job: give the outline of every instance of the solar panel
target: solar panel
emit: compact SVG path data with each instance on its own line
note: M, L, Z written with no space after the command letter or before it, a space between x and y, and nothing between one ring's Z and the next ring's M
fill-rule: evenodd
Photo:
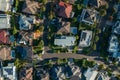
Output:
M3 69L10 75L14 74L13 73L13 69L11 68L7 69Z

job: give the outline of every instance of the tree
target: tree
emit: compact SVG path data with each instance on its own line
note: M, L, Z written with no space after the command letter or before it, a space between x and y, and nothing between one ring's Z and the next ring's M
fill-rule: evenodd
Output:
M108 18L111 22L113 20L113 16L109 16Z
M112 8L112 12L111 10L112 14L112 15L116 13L117 11L117 9L116 8Z
M77 4L77 10L81 10L82 6L79 4Z
M54 18L52 17L55 17L55 13L51 10L48 17L49 17L50 20Z
M99 37L97 36L95 36L95 41L96 43L99 39Z
M25 65L26 63L26 62L17 58L14 63L15 65L18 69Z
M75 16L72 20L73 23L77 22L77 18Z
M77 41L79 38L79 36L77 34L76 37Z
M15 6L16 10L18 10L19 2L19 0L15 0Z
M100 29L96 29L96 34L102 33L101 32L101 30Z
M45 6L42 6L42 11L45 12L46 10Z
M93 50L96 50L96 44L94 42L93 46Z
M115 3L120 3L120 0L114 0L117 2Z
M100 11L100 16L102 16L102 17L106 15L106 10L102 9Z
M44 26L40 26L39 29L40 32L43 32L44 28Z
M18 31L16 28L16 26L14 26L13 29L13 33L11 34L15 35Z
M73 53L77 53L76 52L78 48L76 45L73 50Z
M98 66L98 70L102 70L105 69L105 66L102 64Z
M109 7L108 3L106 3L106 5L101 6L101 9L108 9Z
M42 0L42 3L45 4L47 3L47 0Z

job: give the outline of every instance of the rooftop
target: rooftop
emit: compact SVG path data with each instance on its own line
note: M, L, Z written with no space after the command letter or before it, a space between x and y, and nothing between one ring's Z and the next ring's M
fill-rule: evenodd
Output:
M36 14L36 13L40 7L39 3L35 1L27 0L25 0L25 2L22 9L22 12L30 14Z
M11 8L14 0L0 0L0 11L11 11Z
M59 16L66 18L70 18L71 16L72 9L72 5L64 2L60 1L58 5L58 9L57 12Z
M90 46L91 41L92 37L92 31L84 30L81 32L80 42L79 43L79 47L86 47Z
M33 72L33 68L29 66L26 66L20 70L19 73L19 80L33 80L33 74L32 76Z
M9 40L9 32L8 32L5 30L0 30L0 44L9 44L10 43Z
M54 44L60 46L66 47L67 46L71 46L75 45L76 38L73 36L59 36L61 37L56 37L54 41Z
M3 70L3 77L8 80L17 80L16 72L16 68L13 64L9 63L8 66L2 68Z
M34 24L34 21L35 17L34 16L30 16L20 15L19 22L19 24L20 28L19 26L20 30L28 30L32 29L32 24Z
M113 53L118 52L118 45L119 45L118 41L117 36L113 35L111 35L110 40L108 51L109 52Z
M97 22L99 17L99 16L98 12L94 9L83 9L81 16L82 20L82 22L84 22L88 24L94 24L94 22Z
M32 32L20 31L19 34L18 39L18 43L21 44L28 45L32 45L33 33Z
M7 29L11 28L10 25L10 15L2 14L0 14L0 29ZM0 1L1 1L2 0L0 0Z
M64 34L67 33L65 34L70 33L70 22L62 22L60 29L56 32L59 34Z
M15 58L15 54L14 51L12 51L10 47L6 46L2 46L1 48L0 46L0 59L5 60L10 60Z
M88 5L92 6L96 8L98 8L103 5L106 5L107 4L105 0L89 0L88 3Z
M17 46L17 53L18 51L20 53L20 57L23 59L30 61L32 60L33 56L32 47L26 46Z
M120 21L117 21L113 27L113 33L120 34Z
M92 68L88 68L86 72L85 71L84 75L86 78L86 80L95 80L96 77L98 73L96 70L92 70Z

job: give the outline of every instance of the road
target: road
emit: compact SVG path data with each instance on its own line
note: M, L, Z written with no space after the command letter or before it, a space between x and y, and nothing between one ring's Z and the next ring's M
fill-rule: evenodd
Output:
M81 59L86 58L90 60L90 61L94 61L93 60L97 62L97 63L104 64L104 62L102 62L103 60L99 58L96 57L98 56L88 56L81 54L67 53L59 53L61 54L53 53L51 54L47 53L49 54L45 53L47 54L42 55L42 59L48 59L53 58L57 58L61 59L68 58Z
M49 54L51 53L46 53L41 56L41 57L43 60L46 59L56 58L61 59L70 58L77 59L81 59L86 58L90 61L94 61L99 64L103 64L106 68L108 67L112 69L114 74L119 74L120 76L120 67L116 67L115 65L110 65L107 61L107 63L104 61L105 60L97 56L89 56L81 54L65 53L61 53L59 54L55 53Z

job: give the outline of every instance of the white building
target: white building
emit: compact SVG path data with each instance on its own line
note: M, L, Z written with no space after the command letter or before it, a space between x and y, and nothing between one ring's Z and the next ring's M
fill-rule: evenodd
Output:
M8 66L2 68L3 74L4 75L2 75L5 80L17 80L16 70L16 66L14 66L13 62L12 64L10 63L9 62Z
M59 36L61 37L56 37L54 41L54 44L58 46L64 46L62 47L71 46L75 45L76 38L73 36Z
M6 29L11 28L10 21L10 15L4 14L0 14L0 29ZM1 1L2 0L0 0L0 1Z
M120 21L117 21L113 27L113 33L118 34L120 35Z
M85 71L84 75L86 79L87 80L95 80L96 76L97 78L98 72L98 71L91 69L93 68L88 68L86 72Z
M92 31L85 30L84 29L81 33L79 45L79 47L86 47L90 46L92 37Z
M96 10L92 9L83 9L81 16L81 21L87 24L91 25L98 21L99 19L99 14Z
M0 11L6 11L4 12L10 11L11 11L11 10L14 0L0 0Z
M119 48L118 50L118 45L119 45L117 36L113 35L111 35L109 44L108 51L108 52L113 53L114 53L118 52Z

